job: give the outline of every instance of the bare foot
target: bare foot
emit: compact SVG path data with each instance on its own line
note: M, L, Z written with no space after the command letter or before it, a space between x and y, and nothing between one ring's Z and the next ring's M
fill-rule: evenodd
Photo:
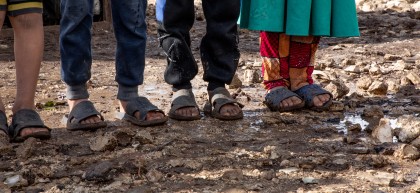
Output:
M162 113L160 112L156 112L150 111L152 112L148 112L146 116L146 120L157 120L162 119L166 116ZM125 108L127 105L128 101L121 101L120 99L119 103L120 107L120 112L126 113L125 112ZM134 115L137 119L140 119L140 112L137 111Z
M298 105L302 103L302 100L299 98L295 96L293 96L288 98L287 98L281 101L280 106L282 108L286 108Z
M176 114L186 117L195 117L199 115L200 114L199 110L195 107L182 107L184 108L180 108L175 111Z
M80 122L82 124L90 124L94 123L103 122L99 116L92 116L88 117ZM88 101L88 99L79 99L75 100L68 100L69 107L70 113L71 111L74 107L75 106L81 102L84 101Z
M242 109L237 105L233 104L227 104L223 105L220 109L220 111L219 111L221 115L226 116L234 116L240 114L238 113L242 113Z
M19 135L22 137L28 136L31 135L38 133L50 132L49 131L47 128L25 128L21 130Z
M324 105L324 104L330 100L330 95L328 94L321 94L323 95L318 95L313 97L313 104L318 107L320 107Z

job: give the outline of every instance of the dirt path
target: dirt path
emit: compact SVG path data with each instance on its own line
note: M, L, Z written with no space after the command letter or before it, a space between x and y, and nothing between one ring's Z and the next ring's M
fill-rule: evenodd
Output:
M241 64L237 74L242 81L242 87L229 90L245 105L245 119L240 121L224 122L207 117L193 122L181 122L170 120L166 125L152 128L139 128L113 118L117 110L114 59L115 39L107 23L95 23L93 45L94 54L93 75L90 85L91 99L104 115L109 124L107 128L93 132L68 132L60 122L62 117L68 111L64 95L65 87L60 78L60 67L58 45L58 26L45 27L46 45L37 94L38 110L48 126L53 128L53 138L47 142L30 139L20 144L13 144L13 149L0 155L0 182L0 192L232 192L420 192L420 164L418 160L418 149L409 149L417 144L402 143L401 129L393 129L393 135L401 140L397 143L380 143L371 134L371 130L377 130L379 118L392 123L406 123L419 130L420 96L420 82L415 81L420 72L420 21L411 12L381 12L359 13L362 38L335 39L330 37L322 40L318 57L316 81L327 86L338 97L332 111L320 113L309 111L286 113L269 112L262 103L264 94L259 82L258 33L241 30L240 38ZM149 97L154 103L168 112L171 98L170 86L164 83L165 57L157 42L156 29L157 24L153 18L154 8L150 5L148 11L149 34L147 51L145 84L141 86L141 93ZM5 28L0 37L0 63L2 67L0 93L9 113L14 100L13 31ZM201 79L203 74L200 63L200 71L193 83L198 104L202 108L207 98L206 85ZM192 49L198 61L199 40L204 33L205 21L197 21L192 31ZM403 114L411 118L402 120ZM386 83L385 89L380 83Z

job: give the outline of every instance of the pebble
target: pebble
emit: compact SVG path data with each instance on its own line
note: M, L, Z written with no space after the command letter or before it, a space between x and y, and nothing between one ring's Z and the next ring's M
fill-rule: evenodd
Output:
M373 129L372 136L377 139L380 143L391 142L393 142L393 135L392 128L390 124L390 120L386 118L381 118L383 119L380 119L378 126L377 126Z

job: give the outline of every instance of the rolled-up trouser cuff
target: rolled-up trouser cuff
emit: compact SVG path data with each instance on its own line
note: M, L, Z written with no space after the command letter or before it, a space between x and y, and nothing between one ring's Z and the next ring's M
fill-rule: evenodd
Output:
M67 85L67 91L66 96L67 94L67 99L85 99L89 98L89 95L86 84L82 85L77 85L73 86Z
M127 86L119 85L118 88L117 99L125 101L127 101L133 98L135 98L139 96L138 91L138 86L131 87L130 85L129 87Z

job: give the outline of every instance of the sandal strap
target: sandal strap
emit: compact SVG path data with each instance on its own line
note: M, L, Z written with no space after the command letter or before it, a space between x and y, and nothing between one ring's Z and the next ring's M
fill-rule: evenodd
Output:
M266 94L264 103L270 110L275 111L279 110L280 108L280 103L284 100L294 96L302 100L302 98L300 97L295 93L284 87L277 87L277 88L270 90L271 91L267 94Z
M92 116L99 116L102 121L104 121L104 119L102 115L96 110L92 102L90 101L83 101L74 106L70 113L69 113L67 122L70 123L79 123L85 119Z
M224 105L229 104L236 104L241 108L245 107L244 106L244 105L238 102L232 98L229 92L226 88L221 87L216 89L212 91L209 91L210 99L210 101L213 107L213 111L215 111L219 112L221 107Z
M137 97L128 101L127 105L125 110L128 115L133 116L134 116L136 112L139 112L140 114L140 120L146 120L147 114L148 112L153 111L158 112L162 112L163 114L163 111L159 109L154 105L145 97Z
M198 108L192 89L181 89L173 93L170 112L173 112L179 109L179 108L190 107L196 107Z
M311 84L309 85L303 86L303 87L295 91L293 91L297 94L304 100L307 107L312 107L314 106L313 102L313 98L316 96L324 94L329 94L330 96L330 100L332 100L333 96L332 94L321 87L320 85L316 84Z
M13 114L12 122L9 128L9 133L13 139L17 137L22 129L27 128L45 128L49 130L50 130L44 123L39 115L35 110L29 109L22 109Z

